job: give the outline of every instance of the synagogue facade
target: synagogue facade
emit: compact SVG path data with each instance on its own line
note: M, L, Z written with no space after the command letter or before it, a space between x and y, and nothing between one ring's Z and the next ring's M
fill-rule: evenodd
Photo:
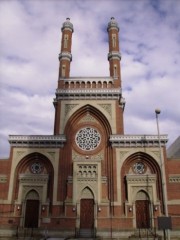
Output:
M46 232L50 236L63 237L74 236L79 237L83 236L94 237L131 237L138 230L143 230L149 235L156 236L158 229L158 217L170 217L172 228L171 233L180 231L180 158L168 158L166 148L168 139L167 135L128 135L124 133L123 116L125 105L122 89L119 40L119 25L112 17L107 27L109 46L108 58L109 64L109 77L71 77L70 68L72 57L71 51L74 28L68 17L62 26L62 35L61 48L59 56L59 76L53 104L55 109L54 130L52 135L9 135L10 151L9 159L0 161L0 226L2 234L9 233L13 235L17 235L28 229L42 235Z

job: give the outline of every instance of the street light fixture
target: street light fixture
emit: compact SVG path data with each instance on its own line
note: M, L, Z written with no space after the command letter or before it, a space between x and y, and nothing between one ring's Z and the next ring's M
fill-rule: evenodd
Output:
M158 114L160 114L161 110L159 109L155 109L155 113Z
M162 154L161 145L160 137L159 122L158 116L161 112L161 110L159 109L155 109L156 117L157 126L158 138L159 146L160 162L161 175L162 183L162 184L163 202L162 200L163 204L164 214L167 218L168 216L167 199L167 195L166 180L165 169L164 162L164 158ZM170 238L169 230L167 230L167 239L169 240ZM166 233L164 229L164 239L166 239Z

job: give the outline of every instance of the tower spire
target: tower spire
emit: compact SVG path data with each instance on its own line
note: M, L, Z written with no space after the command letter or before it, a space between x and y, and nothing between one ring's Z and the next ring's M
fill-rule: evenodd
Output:
M121 81L120 68L120 64L121 56L119 50L119 34L118 36L119 31L119 27L114 17L113 16L108 24L108 25L107 29L109 37L109 50L108 57L110 73L110 76L114 78L114 86L119 87L121 87Z
M69 78L70 74L70 63L72 60L71 48L72 42L72 34L74 30L73 28L73 24L70 22L70 18L66 18L66 20L63 24L61 29L62 33L61 47L61 51L59 55L59 59L60 63L59 68L59 80L62 78Z

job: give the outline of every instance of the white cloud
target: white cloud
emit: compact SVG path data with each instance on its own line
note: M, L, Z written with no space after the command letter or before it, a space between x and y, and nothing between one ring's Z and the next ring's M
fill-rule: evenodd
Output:
M131 134L156 133L156 126L154 109L158 107L162 110L160 117L160 128L162 133L168 133L171 143L180 133L180 108L178 108L180 83L179 79L180 73L180 51L179 47L180 41L180 4L179 0L170 1L166 0L161 1L139 0L104 0L100 1L90 0L83 1L81 0L43 1L43 6L41 0L21 1L16 0L8 1L1 0L0 5L0 49L1 53L0 64L1 89L0 94L0 110L1 114L0 125L0 157L8 156L9 146L7 139L8 134L53 134L54 108L52 103L57 85L58 73L58 55L60 50L61 36L61 27L66 17L70 17L74 27L72 46L73 60L71 64L71 76L109 76L109 65L107 60L108 48L106 27L110 19L113 15L120 25L120 46L122 54L122 79L124 95L126 99L125 120L125 132Z

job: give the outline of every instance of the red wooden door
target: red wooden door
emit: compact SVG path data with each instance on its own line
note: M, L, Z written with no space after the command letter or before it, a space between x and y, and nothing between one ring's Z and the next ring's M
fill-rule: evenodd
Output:
M25 226L23 227L30 228L37 228L38 226L39 210L39 200L27 200L26 203L25 220Z
M94 200L92 199L81 199L80 212L80 228L88 229L92 229L94 226Z
M150 226L150 222L149 205L149 200L137 200L136 203L136 224L137 228L149 228Z

